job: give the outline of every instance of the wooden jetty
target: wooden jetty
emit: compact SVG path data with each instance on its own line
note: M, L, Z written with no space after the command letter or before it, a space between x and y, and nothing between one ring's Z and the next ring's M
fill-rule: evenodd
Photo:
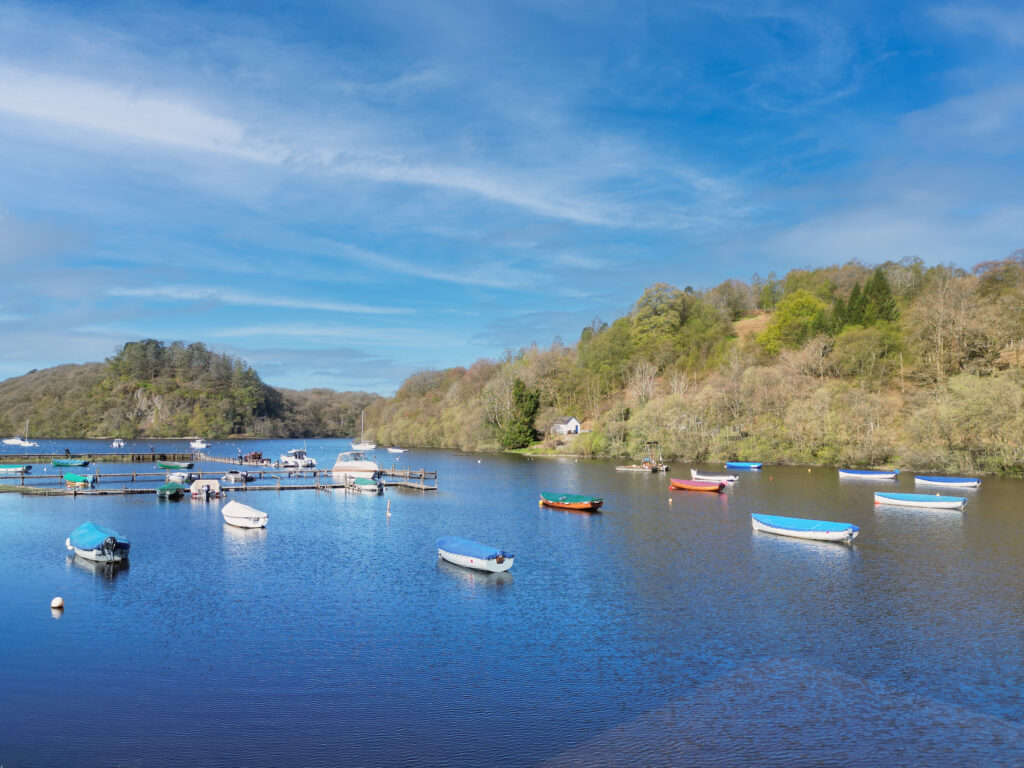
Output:
M159 461L178 461L182 462L195 461L195 454L191 453L161 452L152 452L140 453L76 453L72 454L60 453L0 453L0 463L42 465L58 459L84 459L94 463L155 463Z

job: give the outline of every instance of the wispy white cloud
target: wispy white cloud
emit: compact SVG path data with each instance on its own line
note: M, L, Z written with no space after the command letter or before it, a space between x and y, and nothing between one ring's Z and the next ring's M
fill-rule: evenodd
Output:
M246 293L230 289L181 286L169 286L138 288L126 286L110 288L106 291L107 295L116 297L155 298L177 301L211 302L247 306L262 306L344 313L382 315L405 315L413 313L413 309L340 302L323 301L312 298L293 297Z
M1012 46L1024 46L1024 8L1017 6L1010 8L980 3L964 3L956 5L948 4L931 9L931 15L954 33L981 35Z

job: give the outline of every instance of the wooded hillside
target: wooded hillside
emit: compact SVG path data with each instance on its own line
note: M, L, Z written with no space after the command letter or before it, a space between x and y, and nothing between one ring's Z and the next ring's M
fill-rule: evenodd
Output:
M728 281L704 291L659 284L647 288L628 314L609 323L595 320L573 345L531 346L470 367L417 373L405 382L394 398L376 403L367 414L379 443L493 450L508 444L511 423L522 416L522 388L538 395L533 425L539 439L558 416L577 416L591 431L576 438L546 438L545 447L583 455L636 456L645 440L659 440L667 456L697 461L734 459L846 465L893 465L964 472L1019 472L1024 466L1024 250L1006 259L980 263L971 271L909 259L872 267L856 262L824 268L794 270L784 276Z

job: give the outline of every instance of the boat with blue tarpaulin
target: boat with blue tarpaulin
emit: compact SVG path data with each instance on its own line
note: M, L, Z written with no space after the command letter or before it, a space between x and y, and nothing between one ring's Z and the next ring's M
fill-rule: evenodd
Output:
M487 545L457 536L443 536L437 540L436 544L438 552L438 556L447 561L463 567L492 572L503 572L509 570L513 563L514 555L509 552Z
M764 464L761 462L728 461L725 465L726 469L760 470Z
M97 525L91 522L86 522L74 530L66 540L67 549L84 558L95 562L108 563L120 562L128 558L130 547L129 541L115 530Z
M942 509L963 509L968 499L964 497L923 494L875 492L875 504L905 506Z
M838 471L840 478L857 479L897 479L901 470L873 470L851 469L839 469Z
M859 527L850 523L826 521L761 514L751 514L753 530L796 538L825 541L852 542L859 532Z
M981 482L979 478L950 477L939 476L915 476L915 483L921 485L928 485L961 488L976 488L980 486Z

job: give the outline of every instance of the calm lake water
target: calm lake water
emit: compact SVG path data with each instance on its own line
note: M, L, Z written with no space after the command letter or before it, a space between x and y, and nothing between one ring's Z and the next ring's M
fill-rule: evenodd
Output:
M268 529L248 532L223 525L218 503L158 502L154 496L47 498L0 494L0 538L6 549L0 584L0 766L361 766L501 764L510 766L659 765L987 765L1024 765L1024 481L986 479L961 512L874 507L873 490L914 491L910 473L896 481L840 481L834 470L771 467L743 476L724 496L669 491L667 476L615 473L614 462L541 459L415 450L396 463L439 470L439 492L389 491L382 498L308 491L263 492L236 497L269 513ZM780 538L751 531L752 511L846 521L862 527L854 547ZM85 520L113 527L132 540L131 566L115 573L67 557L65 537ZM483 575L438 562L434 542L443 533L465 536L515 552L515 565L507 574ZM602 494L606 507L594 516L537 507L539 490ZM215 442L209 452L228 456L256 448L273 457L301 441ZM309 453L328 467L349 441L309 440ZM53 447L98 450L106 444L64 440ZM56 620L48 604L60 594L68 607ZM676 464L670 476L688 477L690 464ZM153 440L159 451L184 445Z

